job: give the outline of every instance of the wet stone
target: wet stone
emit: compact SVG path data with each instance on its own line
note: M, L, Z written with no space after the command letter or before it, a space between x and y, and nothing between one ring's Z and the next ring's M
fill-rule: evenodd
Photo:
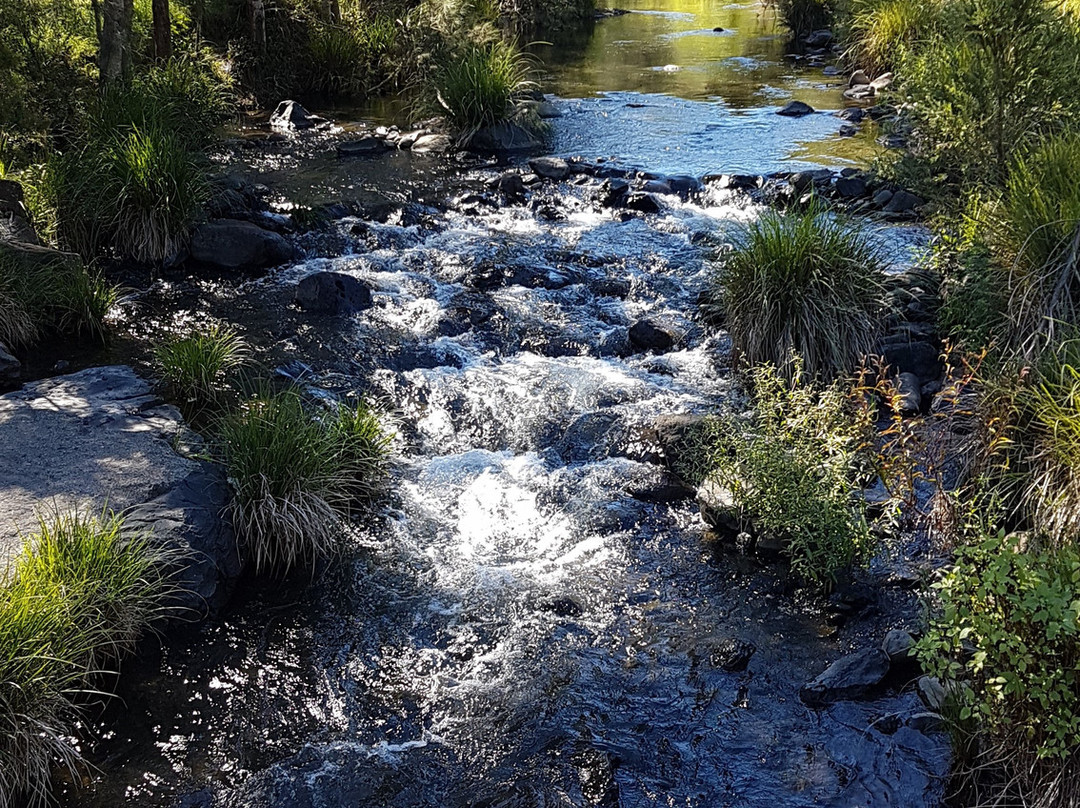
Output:
M812 114L815 112L814 108L804 102L798 101L792 101L776 112L776 114L788 117L800 117Z
M374 136L366 136L356 140L339 143L336 148L339 157L357 157L378 155L391 150L385 140Z
M800 698L807 706L819 708L838 701L863 699L877 695L890 669L889 657L879 648L871 648L845 656L833 663L819 676L800 690Z
M757 649L753 643L735 638L721 640L711 653L710 662L715 667L730 673L745 671L753 655Z
M304 277L297 285L295 298L298 305L303 309L314 312L336 314L350 314L369 308L372 304L371 290L362 280L343 273L322 271Z
M566 160L555 157L540 157L529 160L529 166L536 175L545 179L556 181L561 181L567 178L570 173L570 167Z
M650 320L642 320L637 322L630 328L629 339L634 347L644 351L653 350L666 351L675 345L675 337L669 330Z

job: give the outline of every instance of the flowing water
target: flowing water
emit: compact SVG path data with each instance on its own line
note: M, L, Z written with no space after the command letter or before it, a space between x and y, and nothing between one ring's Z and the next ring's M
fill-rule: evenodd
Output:
M592 204L590 183L543 186L527 205L427 204L474 188L494 171L396 155L374 163L329 160L321 143L247 161L273 188L314 201L351 196L379 213L344 219L332 233L305 238L308 259L255 281L158 285L134 305L139 313L181 309L234 319L280 368L320 394L363 393L389 406L399 434L391 502L356 534L356 549L308 583L247 582L226 616L177 636L133 665L87 753L99 770L61 799L69 807L329 808L363 806L832 806L937 805L948 763L947 742L882 718L920 711L907 691L814 712L802 705L797 690L842 653L871 644L916 609L909 593L886 587L863 617L839 628L793 590L783 569L706 545L694 504L672 499L647 428L662 414L706 412L739 402L724 361L725 338L703 329L693 316L711 256L732 229L760 212L739 197L712 191L692 203L669 197L662 215L622 216ZM826 114L795 122L772 114L789 96L826 110L839 105L839 91L818 69L798 70L783 59L783 43L757 4L639 0L631 14L599 21L573 43L539 50L563 116L552 122L552 150L661 172L752 171L858 160L871 146L837 138L838 119ZM293 282L316 268L349 272L373 285L376 305L350 321L314 318L287 307ZM633 350L628 327L644 317L662 324L677 337L674 349L657 355ZM746 672L725 673L722 652L732 639L757 646ZM898 264L908 260L919 231L883 231Z

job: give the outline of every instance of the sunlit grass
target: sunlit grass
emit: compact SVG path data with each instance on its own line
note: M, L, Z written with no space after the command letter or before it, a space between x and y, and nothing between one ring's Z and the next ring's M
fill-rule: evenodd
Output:
M244 365L250 357L250 348L234 329L216 323L196 330L188 335L171 337L155 349L154 355L163 379L180 398L200 404L211 404L219 398L225 388L231 373Z

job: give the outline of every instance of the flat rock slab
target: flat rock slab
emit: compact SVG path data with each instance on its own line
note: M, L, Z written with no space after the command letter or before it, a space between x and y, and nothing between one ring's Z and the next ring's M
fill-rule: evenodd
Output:
M0 397L0 564L5 565L21 548L24 536L36 528L39 513L82 507L131 511L130 526L152 531L156 539L183 548L192 559L181 578L191 595L182 599L187 606L202 611L221 597L223 586L239 572L239 559L232 533L223 516L229 493L219 468L180 455L172 448L184 425L180 413L153 394L148 383L127 366L107 366L37 382Z

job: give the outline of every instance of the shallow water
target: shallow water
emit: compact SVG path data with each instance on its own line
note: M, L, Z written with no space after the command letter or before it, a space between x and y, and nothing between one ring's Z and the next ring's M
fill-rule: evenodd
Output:
M665 479L647 428L660 414L710 411L738 400L724 362L725 336L704 330L694 315L714 251L759 211L739 197L715 191L692 203L669 197L662 215L626 217L594 205L591 185L546 186L533 193L533 204L495 208L425 204L475 186L495 171L396 155L378 164L327 160L325 143L249 161L248 167L290 194L302 187L312 200L360 196L397 206L387 217L345 219L329 234L304 239L308 259L259 279L187 289L162 282L130 304L132 321L148 322L177 307L236 321L277 367L325 396L361 392L387 405L399 435L391 501L356 532L355 549L307 583L246 582L230 614L175 638L132 665L87 754L100 771L62 798L66 806L325 808L341 806L926 806L938 804L948 759L947 742L879 719L920 710L910 692L813 712L800 703L797 690L841 654L879 641L885 630L916 612L911 594L886 588L877 607L839 630L791 588L783 569L706 545L693 503L665 501ZM594 158L599 152L648 170L763 170L799 161L804 142L829 143L837 119L824 115L780 127L769 109L710 89L749 58L755 81L780 93L820 92L822 109L839 97L782 63L782 47L752 4L702 4L599 21L578 57L548 61L551 85L567 112L553 124L555 150ZM352 320L311 317L288 307L294 282L316 268L349 272L372 284L376 305ZM658 355L632 349L628 327L644 317L662 324L677 337L674 349ZM725 673L714 654L732 638L758 647L745 673ZM917 231L882 231L898 264L909 260ZM645 62L701 67L705 76L645 76ZM728 38L686 33L720 24L738 31ZM653 48L615 47L622 41L650 42ZM777 101L763 90L747 97Z

